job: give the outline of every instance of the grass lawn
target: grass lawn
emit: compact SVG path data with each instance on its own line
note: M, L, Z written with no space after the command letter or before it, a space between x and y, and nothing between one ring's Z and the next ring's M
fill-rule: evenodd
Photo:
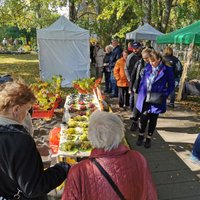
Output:
M36 54L19 54L15 55L7 54L0 54L0 75L6 74L10 74L11 75L15 78L21 78L28 84L35 82L39 77L39 66L38 55Z

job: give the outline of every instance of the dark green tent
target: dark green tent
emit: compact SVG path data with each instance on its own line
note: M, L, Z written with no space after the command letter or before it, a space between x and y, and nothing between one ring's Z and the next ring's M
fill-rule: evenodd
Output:
M195 45L200 45L200 20L190 25L175 31L161 36L158 36L156 41L157 41L158 44L189 44L193 42L194 42Z

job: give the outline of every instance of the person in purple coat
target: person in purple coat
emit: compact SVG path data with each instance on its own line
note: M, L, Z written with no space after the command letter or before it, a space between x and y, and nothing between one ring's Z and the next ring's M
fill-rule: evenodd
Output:
M139 146L143 145L145 129L149 120L149 124L146 139L144 143L145 148L151 148L151 138L156 127L159 114L166 112L166 100L170 93L174 90L175 84L174 76L173 72L173 68L166 65L163 60L159 52L154 50L150 53L149 58L150 64L147 64L146 68L145 68L143 76L140 83L136 105L136 107L141 113L139 125L139 135L136 144ZM147 100L147 95L152 94L150 95L156 94L161 96L159 103L151 102L153 100Z

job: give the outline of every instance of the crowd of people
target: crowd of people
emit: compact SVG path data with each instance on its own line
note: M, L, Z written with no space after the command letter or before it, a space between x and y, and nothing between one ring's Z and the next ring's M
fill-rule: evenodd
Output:
M169 46L165 48L162 54L151 47L145 47L139 42L129 42L126 50L122 50L117 39L113 39L110 45L106 46L105 51L98 45L94 47L94 52L90 55L94 57L91 59L95 64L97 78L105 76L105 93L110 93L110 97L118 97L119 108L129 108L132 112L130 119L132 122L130 129L132 131L139 129L138 141L135 143L140 146L144 143L145 148L151 148L151 138L156 127L159 114L166 112L167 104L167 98L169 97L170 102L167 106L174 108L175 96L175 90L178 86L182 72L182 65L179 59L173 55L173 49ZM99 60L99 54L102 58L100 63L95 61ZM101 53L95 53L101 50ZM148 124L148 130L146 130ZM147 132L146 137L145 132Z
M0 77L0 160L1 164L0 169L1 182L0 187L0 198L3 200L18 199L23 200L28 199L39 200L43 200L47 199L47 193L61 184L66 178L65 188L62 197L63 200L88 199L111 199L115 200L120 199L141 200L145 199L154 200L158 199L156 189L146 160L139 152L129 149L124 143L124 136L125 130L123 122L120 117L113 113L101 111L96 111L90 116L88 132L88 138L93 147L90 156L72 167L65 162L58 163L46 169L44 169L41 157L36 147L34 140L31 135L28 126L25 126L25 120L36 98L28 85L21 81L15 80L9 76ZM127 57L127 51L124 51L124 57Z
M0 81L0 172L1 179L0 190L0 198L4 200L15 199L33 199L38 200L47 199L47 193L58 186L66 179L65 186L62 196L62 200L101 199L156 200L158 199L157 192L146 160L139 152L129 149L124 142L124 138L125 130L123 122L120 117L113 113L101 111L96 111L89 117L88 138L93 147L90 156L72 167L65 162L61 162L46 169L43 166L42 160L31 135L30 110L36 99L29 86L22 82L9 77L3 77ZM170 103L174 105L174 97L175 83L179 82L182 69L180 61L173 56L173 51L168 47L163 57L157 50L149 48L143 48L139 42L130 43L128 50L122 50L118 42L115 38L110 45L106 46L105 51L97 44L94 49L94 59L96 70L96 76L101 77L105 74L105 92L110 93L110 97L118 97L119 109L130 108L132 112L131 120L132 120L131 130L134 131L138 128L139 132L136 144L140 146L144 144L145 148L151 148L151 138L155 130L159 114L166 112L167 98L171 95ZM145 134L147 125L147 134Z

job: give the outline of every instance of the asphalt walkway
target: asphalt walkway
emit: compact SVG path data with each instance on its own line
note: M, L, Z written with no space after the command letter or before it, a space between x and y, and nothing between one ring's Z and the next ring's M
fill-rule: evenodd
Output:
M158 122L157 129L153 136L152 142L152 146L150 149L146 149L142 146L139 147L135 145L137 137L137 131L132 133L129 129L131 123L129 119L130 115L131 114L129 110L125 110L119 109L117 105L115 100L111 100L112 107L113 111L121 115L124 120L126 128L126 138L131 148L137 150L143 154L147 159L152 172L153 177L158 191L159 200L200 200L200 166L193 164L190 160L192 146L197 136L197 133L200 133L200 119L195 113L188 111L184 111L183 107L178 106L174 109L170 109L164 114L160 115Z

